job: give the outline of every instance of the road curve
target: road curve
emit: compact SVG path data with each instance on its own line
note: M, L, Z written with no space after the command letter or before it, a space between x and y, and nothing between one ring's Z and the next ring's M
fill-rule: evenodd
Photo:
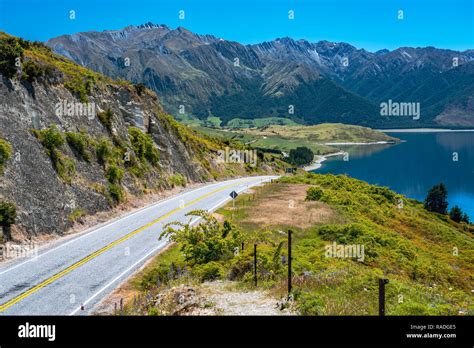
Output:
M64 241L42 250L33 258L20 259L0 266L0 315L83 315L92 313L97 304L150 258L158 253L168 242L163 240L159 241L158 237L164 225L172 221L189 222L189 218L184 215L192 210L199 209L211 211L230 199L229 195L231 191L241 192L247 188L277 178L273 176L261 176L236 179L207 185L172 197L154 204L70 239Z

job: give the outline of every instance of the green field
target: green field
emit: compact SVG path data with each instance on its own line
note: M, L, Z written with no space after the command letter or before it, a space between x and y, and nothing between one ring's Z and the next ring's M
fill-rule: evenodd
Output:
M316 154L326 154L339 151L338 147L334 145L329 146L324 144L334 142L341 143L352 142L361 143L385 141L390 142L396 142L399 140L389 136L384 133L364 127L341 124L322 124L313 126L299 126L289 125L283 126L277 125L255 128L226 129L220 128L212 128L197 126L192 128L208 135L225 140L236 140L250 145L254 147L272 149L288 152L296 147L303 146L310 148Z

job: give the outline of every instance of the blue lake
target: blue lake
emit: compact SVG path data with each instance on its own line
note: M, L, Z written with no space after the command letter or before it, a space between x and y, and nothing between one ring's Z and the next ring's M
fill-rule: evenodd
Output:
M340 146L341 150L349 152L349 160L345 162L341 156L328 158L316 172L323 173L344 174L370 183L389 187L395 191L403 194L408 197L423 201L429 189L434 185L443 182L448 190L448 199L450 206L457 205L474 220L474 132L447 132L425 133L387 133L404 141L398 144L388 145ZM457 153L457 161L455 161L455 153Z

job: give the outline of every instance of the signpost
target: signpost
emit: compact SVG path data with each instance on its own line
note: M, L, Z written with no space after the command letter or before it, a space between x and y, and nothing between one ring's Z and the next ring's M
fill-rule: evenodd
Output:
M235 208L235 199L236 199L238 195L236 191L232 191L230 194L230 196L233 200L233 208Z

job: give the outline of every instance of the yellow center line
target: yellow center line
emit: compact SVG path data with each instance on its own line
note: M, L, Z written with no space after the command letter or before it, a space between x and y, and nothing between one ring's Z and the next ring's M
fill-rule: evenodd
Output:
M202 196L197 198L178 208L172 210L156 219L141 227L112 242L109 244L85 257L79 261L52 276L14 298L1 305L0 306L0 312L4 311L10 307L31 295L77 268L81 266L112 248L120 244L148 228L163 220L179 211L196 203L218 192L233 186L236 186L244 182L238 182L240 183L231 184L212 191Z

